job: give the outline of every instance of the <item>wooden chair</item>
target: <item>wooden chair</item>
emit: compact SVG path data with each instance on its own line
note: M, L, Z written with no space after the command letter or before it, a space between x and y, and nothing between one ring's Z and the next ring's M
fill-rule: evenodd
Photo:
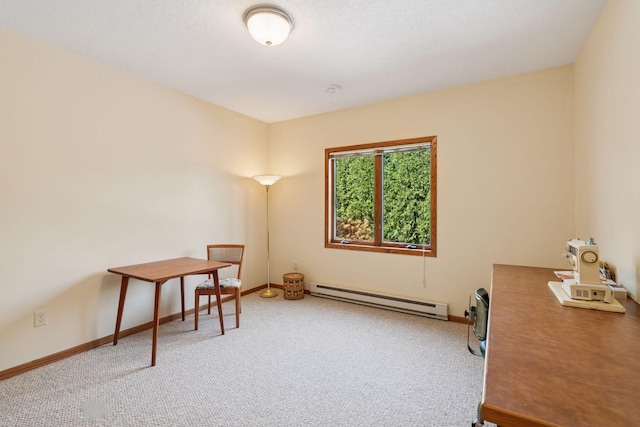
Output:
M240 281L244 251L244 245L240 244L213 244L207 246L207 256L209 260L232 263L231 267L219 270L219 274L220 294L233 295L235 300L236 320L236 328L239 328L241 307L241 279ZM195 288L195 314L194 318L195 330L198 330L199 302L201 295L208 295L208 314L211 314L211 296L216 294L213 279L210 277Z

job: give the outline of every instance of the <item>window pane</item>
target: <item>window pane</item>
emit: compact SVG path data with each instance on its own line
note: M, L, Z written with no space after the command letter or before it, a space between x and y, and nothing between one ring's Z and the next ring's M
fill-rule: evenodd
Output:
M325 247L338 249L436 257L437 230L436 226L437 136L369 143L325 149Z
M342 240L373 241L374 233L373 227L374 221L374 156L360 156L360 157L335 158L335 238Z
M430 189L431 149L418 151L390 153L383 156L383 241L387 242L420 245L431 243L431 194Z

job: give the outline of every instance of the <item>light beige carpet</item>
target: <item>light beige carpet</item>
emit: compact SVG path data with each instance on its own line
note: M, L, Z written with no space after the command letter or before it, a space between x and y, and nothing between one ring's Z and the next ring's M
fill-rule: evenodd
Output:
M0 382L0 426L423 426L454 427L470 425L481 397L483 360L470 354L466 348L467 325L442 321L308 296L301 300L263 299L255 293L244 297L240 328L236 330L232 303L224 304L226 335L220 335L217 314L202 313L200 331L193 331L193 316L183 322L178 320L161 326L156 367L150 367L151 331L123 338L117 346L107 345L21 375Z

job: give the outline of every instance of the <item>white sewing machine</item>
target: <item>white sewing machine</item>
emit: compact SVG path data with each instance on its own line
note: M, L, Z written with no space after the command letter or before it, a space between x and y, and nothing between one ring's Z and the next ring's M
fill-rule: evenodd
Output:
M566 246L566 255L574 272L574 279L563 279L562 289L573 299L591 301L602 301L609 304L614 298L613 293L609 286L601 284L599 268L599 251L592 238L587 241L576 239L568 240Z

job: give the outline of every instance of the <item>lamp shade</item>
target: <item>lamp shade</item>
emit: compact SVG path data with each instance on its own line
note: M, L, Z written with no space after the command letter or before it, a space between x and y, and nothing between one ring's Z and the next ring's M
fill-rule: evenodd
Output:
M255 40L264 45L269 46L274 46L280 44L285 41L293 27L291 19L287 13L280 9L272 6L259 6L245 11L244 19L250 34Z
M261 184L267 186L273 185L276 182L280 179L281 179L281 176L277 175L257 175L252 177L253 179L257 181Z

